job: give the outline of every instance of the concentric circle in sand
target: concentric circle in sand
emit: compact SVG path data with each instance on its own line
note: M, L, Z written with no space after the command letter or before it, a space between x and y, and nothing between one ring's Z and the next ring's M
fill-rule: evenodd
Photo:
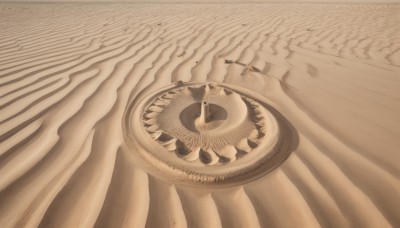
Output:
M129 107L125 115L124 122L127 144L131 148L132 154L149 172L171 181L192 184L205 184L232 185L248 181L270 171L281 163L289 155L292 142L291 132L283 117L274 109L263 101L259 101L252 96L250 91L224 84L204 83L184 83L180 82L152 93L139 100L134 100Z

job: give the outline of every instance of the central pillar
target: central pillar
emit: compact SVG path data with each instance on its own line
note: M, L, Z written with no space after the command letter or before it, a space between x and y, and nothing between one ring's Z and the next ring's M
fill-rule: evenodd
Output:
M201 111L200 118L204 123L208 123L210 120L210 114L209 107L209 103L205 101L204 100L201 104Z

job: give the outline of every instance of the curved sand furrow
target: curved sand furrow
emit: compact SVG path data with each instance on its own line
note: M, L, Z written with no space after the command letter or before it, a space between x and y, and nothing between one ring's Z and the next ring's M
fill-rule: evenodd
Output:
M241 20L238 18L225 24L217 29L213 31L211 30L213 27L206 28L211 32L205 33L207 31L202 31L202 34L198 35L191 43L192 46L197 45L192 48L188 45L186 50L183 50L186 56L190 56L179 64L172 73L172 81L176 81L181 80L186 81L190 80L192 68L196 66L196 62L201 62L201 53L206 51L202 51L205 47L213 45L207 42L213 35L218 37L218 33L231 29L232 31L235 26L235 22L237 23ZM216 26L220 25L220 22L218 22L214 25Z
M217 49L215 46L216 51L212 52L208 52L204 59L204 62L212 62L211 66L207 71L207 80L222 81L221 79L217 80L215 78L216 72L214 71L216 63L217 57L219 53L220 52L224 51L224 49L231 45L233 40L237 36L241 34L242 33L238 33L240 34L234 35L227 34L220 42L225 41L225 46L221 47ZM261 31L258 30L263 29L265 29L265 24L263 23L259 23L256 27L250 26L252 30L248 30L249 24L253 24L257 19L256 17L255 20L248 21L244 24L239 25L243 28L246 28L245 36L243 39L245 40L253 36L256 31L259 31L257 37L259 38ZM221 77L225 75L224 74L221 74L217 77ZM246 45L242 42L240 46ZM253 43L255 39L250 42ZM219 43L216 44L219 45ZM192 73L194 73L193 70ZM235 45L238 46L240 45ZM206 73L205 71L204 74Z
M167 42L161 44L157 43L158 39L156 38L146 45L142 46L140 50L137 52L138 56L135 56L136 61L129 73L129 75L145 75L152 72L150 70L155 70L154 65L161 59L167 60L166 59L163 53L170 48L166 47ZM152 77L140 77L135 88L131 91L131 97L136 92L138 88L141 89L142 83L147 83L144 87L148 86L148 83L155 82L156 82L156 78L157 74ZM150 60L155 58L155 60L153 61ZM148 81L143 81L144 78Z
M181 199L182 205L187 218L188 227L218 227L216 228L222 227L222 225L218 210L214 200L210 193L205 193L200 191L192 190L188 190L182 189L179 194Z
M375 140L381 140L388 144L396 145L399 143L395 140L395 136L382 137L382 133L386 132L388 127L398 124L389 118L383 118L378 121L370 121L378 118L375 116L379 113L373 115L369 114L363 114L362 110L365 105L361 106L358 102L343 108L342 105L348 102L345 98L341 104L341 110L331 110L329 107L324 110L320 110L319 112L335 113L336 116L344 118L350 113L357 117L357 120L353 120L345 125L353 127L344 132L340 130L343 136L339 136L342 141L347 139L342 139L344 135L348 136L355 132L357 128L363 130L357 133L363 136L373 136L375 141L368 142L362 141L361 145L364 152L361 156L365 156L369 160L390 171L399 174L398 166L394 160L385 156L380 156L379 148ZM290 94L296 94L296 97L291 95L291 98L296 101L301 95L296 89L290 89ZM397 151L394 146L393 149L389 149L387 153L398 158ZM326 126L326 128L337 128L340 126L333 126L332 123L323 122L322 124ZM308 103L313 103L316 98L308 96L307 95ZM319 121L318 115L313 118ZM329 90L325 89L327 95L329 94ZM386 116L391 112L386 110ZM312 91L317 87L315 87L309 89ZM337 95L337 97L341 97L344 95ZM358 110L353 107L360 107ZM396 114L393 112L393 119ZM368 129L375 129L373 132ZM302 106L302 103L298 102L300 106ZM397 129L392 131L397 132ZM332 96L332 103L334 100ZM326 97L325 100L329 100ZM372 105L376 106L378 105L374 104ZM382 124L378 123L382 121ZM358 152L361 148L357 150ZM368 148L364 147L368 146Z
M52 96L45 96L43 101L35 101L31 106L29 112L21 113L20 115L11 117L12 119L16 119L19 121L10 121L3 123L1 123L2 129L0 132L1 135L0 138L5 138L9 136L14 130L19 128L23 125L36 119L40 117L40 115L46 112L53 106L60 102L60 100L64 99L68 94L76 88L81 86L85 83L82 82L89 82L91 78L96 78L98 72L94 69L90 70L92 71L85 72L79 75L81 78L77 77L74 77L75 80L71 80L68 85L67 90L62 90ZM35 107L35 103L39 103L41 102L47 105L44 107L37 105ZM46 103L49 102L50 104Z
M375 105L380 105L384 108L395 112L399 110L399 107L390 105L397 99L392 95L396 95L394 90L395 86L390 89L390 93L387 92L388 88L378 87L375 83L380 83L373 78L371 72L377 71L372 67L363 66L363 72L365 72L362 77L364 83L360 83L360 77L356 76L354 78L346 76L351 73L341 70L344 73L338 74L334 74L329 72L320 66L326 66L334 61L329 58L322 62L310 64L312 62L316 61L316 59L303 54L301 55L293 55L291 59L295 60L294 67L298 70L297 74L305 75L303 77L317 77L322 73L326 74L330 77L321 78L319 82L331 83L341 89L347 90L350 95L347 99L352 100L354 104L357 97L363 98L361 104L365 105L371 102ZM382 80L384 80L388 83L394 83L396 86L396 81L394 78L396 72L386 71L382 76ZM353 64L345 67L349 70L360 70ZM393 113L386 113L386 112L381 115L388 115ZM370 115L375 113L366 113ZM375 84L374 88L370 87ZM358 88L356 89L350 89L351 88ZM341 80L335 80L336 78Z
M53 18L51 19L47 18L43 18L39 20L39 23L32 25L31 21L23 20L16 22L19 26L15 26L11 27L4 24L4 33L2 33L2 36L15 36L16 34L33 32L36 30L44 32L47 28L62 27L61 25L57 24L57 22L62 21L70 21L65 18L64 18L60 20L60 18ZM17 7L12 10L17 10L12 13L13 14L8 15L4 15L4 19L5 21L9 21L15 19L15 12L18 11L22 11L21 7ZM32 16L32 12L25 11L24 13L26 13L24 19L28 18ZM33 27L33 31L29 31L23 29L27 27L29 26ZM75 12L70 15L72 16L76 16L80 13L76 12ZM51 24L46 24L42 23L45 21L50 23ZM50 22L56 22L54 25ZM19 39L23 39L26 37L22 37ZM7 17L10 16L12 17ZM66 25L69 26L71 25Z
M354 156L341 154L341 157L347 157L346 162L352 162L353 169L344 169L345 165L343 164L350 165L343 160L339 160L337 154L335 157L333 152L330 157L342 170L346 172L347 178L358 186L381 211L390 222L397 222L399 214L394 208L398 207L397 202L392 201L392 196L399 196L400 192L400 187L396 184L397 178L380 167L356 155ZM378 175L381 178L375 179ZM364 175L368 172L368 176ZM356 163L353 161L359 161Z
M334 162L324 155L315 153L318 149L308 141L303 139L306 149L301 149L302 145L300 145L299 151L302 151L301 156L299 153L299 158L304 162L315 175L315 176L325 187L329 191L341 210L348 216L350 217L354 226L375 227L377 226L382 227L389 227L390 225L382 214L367 195L360 189L338 168ZM330 179L335 179L335 183L328 183ZM358 208L358 205L368 205L364 208ZM365 219L365 216L369 218L368 223ZM348 204L352 201L358 204Z
M315 177L310 169L296 156L292 156L288 161L288 165L284 168L284 172L288 177L296 186L307 201L312 211L316 217L319 223L323 227L350 227L349 220L345 216L335 201L329 193L319 181Z
M68 226L68 224L83 223L90 225L88 224L94 224L93 219L92 222L85 220L79 220L77 221L73 219L70 219L76 217L77 216L70 215L72 216L69 220L67 217L66 219L67 223L62 221L65 221L63 220L56 220L52 219L52 221L47 221L48 219L43 220L48 222L44 223L46 224L59 224L55 226L59 226L62 224ZM75 174L80 178L76 181L76 185L80 184L78 185L81 187L75 186L77 187L73 187L73 189L78 189L82 187L81 183L88 183L88 181L82 181L82 176L87 176L89 172L94 172L93 174L97 173L98 168L92 166L94 165L89 165L85 164L81 169L85 167L89 167L88 168L81 171L82 172L86 174L84 175ZM80 197L84 197L89 200L90 197L94 200L92 202L95 204L99 202L99 199L95 196L97 195L93 195L91 190L86 188L85 189L89 195L86 196L86 197L82 194L80 194ZM48 216L50 219L59 217L57 211L61 211L59 213L61 216L63 213L62 208L58 209L57 210L57 207L52 209L52 214ZM101 207L89 204L86 202L84 207L88 207L87 211L92 211L97 208L97 212ZM64 194L68 193L70 197L65 196L61 198L64 199L68 198L70 200L64 201L67 202L73 202L77 200L78 199L72 200L70 198L77 195L72 192L68 192ZM95 151L103 150L108 151L107 146L100 146L98 147L100 148ZM97 184L92 187L95 189L106 189L105 187L101 187L99 188ZM89 180L94 181L93 184L97 183L98 184L103 183L98 181L94 179L90 178ZM97 161L98 162L92 161L92 163L103 166L104 165L98 164L101 162ZM118 146L118 142L114 142L116 141L114 140L112 141L115 146ZM87 163L91 161L92 159L91 160L92 155L91 155L86 162ZM109 126L107 127L106 128L108 133L110 130L110 126ZM61 205L64 203L58 203L60 204L55 203L55 205ZM102 153L104 154L108 154L109 157L111 153ZM96 132L103 132L100 130L96 130ZM95 213L94 218L98 217ZM76 205L73 206L81 207L82 206ZM105 161L109 161L109 159L105 159L107 160L102 160ZM75 183L73 182L70 181L70 184ZM113 125L114 127L119 125ZM117 126L116 130L119 130ZM85 215L84 218L88 218ZM127 75L125 74L119 74L122 75ZM112 91L114 90L110 90L108 91ZM115 109L118 110L118 108ZM62 193L61 196L63 196ZM78 209L77 212L79 211Z
M241 43L242 45L247 44L245 48L240 51L240 49L237 49L229 55L226 59L230 60L234 60L235 65L231 63L224 78L224 82L229 82L233 76L235 78L236 71L240 69L241 71L241 76L248 77L251 71L256 72L261 72L267 75L270 69L269 59L267 60L260 56L259 51L256 51L266 44L269 37L267 30L271 29L267 29L262 32L258 32L257 37L250 42L245 43L243 42ZM266 36L264 40L259 39L264 36ZM258 57L259 59L256 63L255 61ZM277 26L273 22L273 26ZM254 44L257 47L253 47ZM275 50L274 53L278 53ZM275 19L278 21L280 19Z
M231 21L237 23L236 27L231 28L235 31L230 33L226 30L220 35L224 35L220 38L215 38L219 40L214 41L214 46L202 55L204 56L202 60L203 64L203 68L208 67L197 74L204 73L209 79L209 75L215 65L213 61L218 55L217 53L223 50L228 46L232 45L232 40L241 34L247 35L246 37L252 33L256 28L252 28L249 32L248 24L252 24L261 18L255 17L250 20L246 20L244 24L242 19L238 24L237 21ZM195 71L196 68L193 68L192 73L193 77L198 77ZM206 66L205 63L209 63L207 62L211 62L211 66ZM261 28L265 22L258 24ZM197 81L203 81L207 79L200 79Z
M16 65L14 60L11 62L15 64L8 67L6 63L1 65L8 68L3 68L1 72L3 74L12 72L16 73L38 65L44 65L50 63L56 65L60 61L64 61L67 57L71 58L75 56L81 56L89 53L95 50L100 48L101 44L99 43L98 38L93 38L88 42L85 40L78 41L76 44L78 46L66 44L66 47L57 49L54 51L45 53L41 53L37 55L29 56L26 58L15 58L19 60ZM21 65L26 67L23 69L16 69L14 68L21 67ZM9 72L6 71L9 70Z
M217 205L219 213L223 227L243 227L247 226L254 227L260 227L259 219L257 215L254 207L252 203L246 193L242 187L228 191L220 191L215 193L213 197ZM242 208L241 210L237 210L237 208Z
M91 153L87 159L69 180L65 190L58 193L56 198L51 201L51 205L48 205L49 210L46 210L47 212L41 220L41 226L44 227L68 227L75 226L78 224L85 226L93 226L97 219L104 201L110 182L114 166L116 152L115 148L111 148L105 141L98 147L93 148L97 153ZM108 150L108 153L104 153L104 150ZM35 207L30 210L37 210ZM73 202L81 202L81 204L75 203ZM96 143L95 139L92 143ZM72 211L76 213L69 213ZM64 205L61 207L58 205Z
M27 78L30 79L28 82L32 81L32 76L39 75L39 73L43 75L44 74L48 77L73 70L75 68L81 68L85 63L94 61L99 62L103 62L112 57L108 57L112 52L115 56L124 52L117 52L126 49L125 45L131 43L136 36L134 36L131 40L125 39L126 43L123 43L120 45L111 49L109 48L99 49L93 52L86 56L82 56L76 59L72 59L72 60L54 65L54 66L50 65L43 68L34 69L30 69L24 70L27 72L19 72L19 74L12 74L15 78L6 82L1 84L1 86L8 85L8 84L17 82L20 84L24 83L20 81ZM40 80L43 76L39 78Z
M46 155L49 151L51 151L59 139L59 135L54 135L54 130L50 128L51 129L45 129L41 128L35 133L38 133L31 138L33 139L26 141L30 143L23 144L18 147L11 153L7 154L1 158L2 164L0 169L0 173L3 177L0 183L0 189L5 189L21 177L25 175L25 173L40 162ZM34 150L33 153L26 152Z
M148 66L146 70L144 65L140 65L140 63L143 62L150 62L145 60L151 56L150 54L152 54L153 55L157 48L158 50L159 48L160 47L156 46L152 48L154 49L149 49L149 50L145 57L144 57L139 61L135 63L133 71L130 73L133 74L146 75L152 72L150 71L157 68L154 68L154 61L152 64L153 66ZM147 85L148 87L150 82L149 80L154 80L154 83L155 82L160 82L160 83L164 80L155 80L158 75L158 73L162 73L158 71L157 72L154 77L141 77L138 83L138 84L132 92L131 96L134 96L134 92L138 90L148 90ZM147 89L141 88L142 84L143 83L148 84L144 86ZM175 62L173 58L170 62L171 64ZM176 37L172 37L169 39L176 39ZM168 36L167 35L167 37L163 37L164 41ZM181 33L182 36L186 33ZM141 68L137 68L136 66L140 66L140 67ZM182 27L184 27L184 24L182 24ZM184 39L185 37L181 38ZM165 82L168 83L168 82L169 81ZM179 43L179 38L178 41ZM145 80L147 81L142 81Z
M0 108L3 108L22 99L43 89L51 86L57 83L62 80L62 78L56 79L55 80L51 78L51 79L46 81L46 80L40 82L36 85L34 85L30 87L26 87L10 93L5 94L4 96L0 97Z
M52 36L50 34L49 44L51 44L50 46L44 45L46 44L44 40L39 38L43 37L43 33L45 33L46 29L41 33L37 34L36 43L34 42L35 38L34 34L29 34L30 39L26 37L26 40L28 44L32 42L36 44L32 46L31 45L27 46L30 48L26 48L23 43L24 39L18 39L18 43L16 47L12 48L17 48L16 53L7 52L3 54L10 54L8 55L2 55L1 59L2 61L7 60L9 60L12 56L11 60L14 58L27 56L45 52L51 49L51 47L57 47L63 45L63 43L65 47L65 41L72 41L71 38L65 38L66 35L68 37L73 35L75 36L78 31L82 29L82 28L77 27L75 31L70 31L70 34L65 34L64 32L64 36L60 35L61 34L59 33L63 31L56 31L52 33L54 42L50 42ZM60 42L60 38L62 38L64 42ZM48 35L48 30L47 33Z
M389 181L389 183L393 183L396 182L393 178L391 181ZM344 161L346 161L346 160L340 159ZM378 186L380 185L374 185L377 186L379 188ZM320 140L322 137L320 137ZM363 175L366 175L363 173ZM344 157L342 156L342 158ZM315 163L316 161L314 161ZM362 219L360 218L360 220ZM396 224L396 223L393 223ZM321 135L320 135L321 136ZM347 153L348 154L348 153ZM347 160L348 161L348 160ZM354 160L353 160L354 161ZM361 173L360 173L361 174ZM385 174L386 175L386 174ZM384 188L383 188L384 189ZM396 204L396 203L395 203ZM395 216L396 217L396 216ZM378 219L379 220L379 219Z
M72 30L71 35L75 35L71 38L72 40L73 38L74 42L81 40L85 40L83 39L88 38L92 40L98 38L103 37L101 41L102 42L104 42L104 44L107 44L107 40L103 41L104 37L104 35L102 31L101 30L99 31L95 30L96 32L97 33L92 33L86 34L88 33L75 34L77 33L73 31ZM41 51L46 51L46 49L53 50L57 50L56 47L47 45L46 46L45 48L38 49ZM117 30L119 28L120 31L123 24L122 23L120 27L116 26ZM117 37L115 33L112 34L115 36L112 36L114 40ZM33 51L28 52L28 53L32 54ZM64 46L71 46L69 45L68 44ZM128 33L127 35L124 36L128 36ZM100 27L103 28L103 26ZM35 45L33 45L33 46L37 46ZM20 58L22 57L17 57ZM155 20L154 18L153 20ZM89 24L88 26L90 26ZM32 46L32 42L31 44Z
M264 220L263 226L269 225L275 227L290 227L294 226L307 227L318 227L319 224L306 202L290 180L280 171L274 176L262 178L265 179L264 184L261 180L247 185L246 191L252 198L253 204L258 204L260 208L259 214L259 218L262 218L262 215L266 214L268 222ZM296 214L292 214L280 213L283 211L288 211L291 210L296 210ZM257 189L263 189L263 191L256 193ZM294 208L302 208L300 210Z
M25 142L29 140L34 136L35 136L41 125L39 121L30 124L23 130L17 132L7 139L6 140L2 140L0 150L0 157L7 152L12 150L16 150L19 146L24 144L24 140Z
M96 64L100 63L100 62L104 62L105 60L98 61ZM82 65L79 65L80 67L82 67ZM109 57L109 59L113 57ZM26 108L29 108L29 107L26 107ZM93 64L93 63L92 63ZM78 64L77 65L78 65ZM53 73L54 74L54 73ZM33 104L32 105L33 105Z
M117 154L115 167L113 174L112 180L110 184L104 204L94 227L108 227L112 226L125 227L141 227L145 226L149 207L149 187L147 174L141 170L133 167L131 162L128 161L120 150Z
M43 173L37 177L39 178L32 179L36 181L36 186L38 186L37 190L40 190L39 185L40 186L46 183L46 180L52 179L59 169L58 173L63 171L61 164L68 165L64 162L70 160L67 158L73 155L66 153L72 149L70 148L75 146L73 145L66 145L64 146L58 142L57 146L60 150L59 152L58 150L59 156L54 159L54 153L50 155L50 158L46 159L43 165L34 171L33 169L30 173L35 173L42 171L46 169L46 166L50 167L54 166L53 170L56 172L50 173L46 173L40 172ZM104 92L109 91L107 92L112 93L117 89L106 90L110 86L116 86L122 82L120 78L119 83L117 78L112 78L115 80L111 80L111 78L107 78L110 82L105 87L103 83L103 85L98 87L97 90L98 93L102 91ZM80 116L89 114L80 110L79 115L75 115L70 121L81 122L79 121L86 118L77 118ZM92 97L85 102L89 107L97 102L95 101L102 98L99 97ZM86 122L84 125L86 125L86 129L88 130L92 128L94 123L92 122L97 119L95 117L91 123ZM81 125L81 134L84 134L84 130L83 124L79 124ZM66 127L62 132L67 132L71 130ZM35 193L31 190L30 194L31 196ZM98 112L98 115L102 115L101 112ZM63 161L57 162L60 158ZM75 137L79 138L79 135L75 135ZM111 109L113 103L109 103L111 104L110 109ZM62 154L64 154L65 157L64 160ZM82 140L77 140L78 142ZM112 99L109 100L112 102ZM104 99L103 102L104 105ZM97 215L94 216L97 217Z
M100 32L92 34L86 34L82 32L79 31L82 29L77 29L77 31L72 31L71 30L70 35L65 35L71 37L67 42L61 42L63 43L58 42L57 44L41 46L40 48L36 47L39 45L34 46L37 51L33 50L29 51L26 52L26 54L22 53L18 56L13 55L11 59L11 56L2 61L5 64L10 64L15 63L15 60L19 59L17 60L33 59L42 57L41 53L42 54L45 54L58 53L58 51L64 50L68 50L68 48L73 48L74 46L83 42L87 42L87 40L90 40L97 39L101 38L102 33Z
M14 159L6 163L5 169L0 170L8 175L15 174L20 175L24 174L19 169L24 169L25 170L31 168L36 162L40 161L55 143L58 139L58 134L54 134L54 132L57 132L57 127L63 125L64 121L68 119L68 112L59 112L58 114L53 112L53 117L55 118L61 115L66 119L59 119L59 124L55 123L55 121L48 120L53 123L52 128L43 129L42 133L35 136L40 138L40 136L49 138L49 140L36 140L33 144L27 145L33 148L37 148L36 150L34 149L35 153L30 153L31 150L22 150L24 153L20 154L15 155L11 158ZM26 157L25 153L29 153L29 159L24 160L25 165L17 165L23 157ZM29 124L28 120L29 121L35 120L31 118L24 122L21 122L25 125ZM86 87L85 92L90 94L92 92ZM38 146L38 142L41 145L46 146L43 148L49 148L42 150L42 146ZM82 105L83 101L78 101ZM49 137L49 135L55 136L57 137ZM68 110L74 112L75 111L72 109ZM7 167L12 170L6 169ZM8 136L6 134L2 136ZM63 103L62 101L58 103ZM21 125L17 127L18 129ZM11 130L11 134L13 133ZM78 106L79 109L79 103Z
M50 183L41 192L41 194L36 195L37 193L37 189L24 194L24 197L17 197L13 194L13 189L18 188L18 183L1 192L0 197L3 203L0 209L2 216L8 219L0 221L1 225L6 227L25 226L36 226L40 223L41 218L46 211L50 202L52 202L53 198L64 185L72 174L86 158L90 152L91 140L94 131L90 134L86 143L82 145L81 153L77 153L73 160L73 165L70 166L57 175L57 178L52 179ZM16 217L12 215L15 213L21 213L23 217ZM12 211L7 209L8 203L13 205ZM32 210L31 206L36 210ZM57 191L50 191L55 190Z
M30 34L30 37L19 37L18 42L20 43L25 40L29 43L29 40L36 35L39 37L45 33L49 34L49 29L51 33L59 35L64 32L68 31L69 32L73 32L76 30L80 30L88 28L96 29L104 27L107 23L102 24L100 21L94 22L96 21L90 21L90 17L97 14L102 12L98 12L88 13L86 17L77 12L67 15L67 17L61 18L60 17L60 21L67 23L67 25L61 25L58 20L51 19L47 22L55 22L55 24L43 25L43 20L41 23L32 25L32 24L23 25L19 27L7 27L7 30L2 34L7 34L6 31L15 28L16 32L10 36L15 36L15 34L28 33ZM79 26L68 24L78 16L81 20L78 24ZM25 30L26 26L30 28L30 30ZM107 19L103 19L101 20L107 22ZM35 30L38 30L35 35ZM70 30L66 30L67 27Z
M80 165L85 162L90 153L93 140L93 136L94 130L88 136L81 149L79 154L75 157L72 165L67 168L54 179L46 188L41 191L40 195L37 196L30 206L30 207L25 210L23 218L18 221L15 226L26 227L32 226L33 227L37 227L41 222L45 213L50 207L50 203L55 202L54 198L60 191L60 190L66 186L68 186L67 183L71 177L72 174L78 169Z
M38 80L35 80L40 82L41 80L42 79L44 78L39 78ZM54 75L55 75L55 73L51 73ZM6 94L12 93L10 92ZM79 65L79 64L78 63L78 65Z
M174 186L162 183L151 178L149 180L150 206L149 209L149 214L147 218L146 226L154 227L158 227L162 226L187 227L187 222L183 210L181 201Z
M399 9L398 5L246 4L160 4L91 4L44 4L28 5L4 3L0 6L4 12L0 17L0 123L0 226L5 227L144 227L347 227L351 226L374 227L387 227L400 225L400 215L397 209L400 196L399 179L400 172L396 164L399 132L398 106L399 68ZM252 90L256 99L271 105L288 120L299 136L297 148L281 166L264 176L249 183L217 189L212 185L195 188L167 182L146 172L145 164L139 164L126 144L121 122L129 102L180 80L202 82L209 81L229 83Z
M319 150L330 156L328 157L337 163L342 168L347 167L345 170L347 176L350 176L354 182L358 185L361 183L365 193L371 195L371 198L377 206L382 207L387 201L388 205L384 206L386 208L387 218L391 220L392 224L397 224L397 220L398 216L396 211L389 208L396 205L396 202L388 202L389 198L394 195L398 195L398 185L396 185L397 180L395 176L381 167L362 157L356 152L346 147L340 143L334 142L330 138L320 137L320 141L325 141L326 145L334 145L339 150L332 150L328 148L320 148ZM380 191L389 191L392 193L387 195L381 193L375 194ZM380 179L369 178L371 175L380 175ZM315 164L316 160L314 162L310 162L308 166ZM354 167L356 168L349 169L348 167ZM318 134L321 136L321 130ZM329 153L325 153L328 149ZM367 177L365 173L369 173ZM329 144L328 141L332 141ZM364 171L360 172L360 169Z
M326 99L330 99L334 97L340 97L343 101L340 105L342 106L342 110L359 116L360 121L367 122L371 125L375 124L374 128L384 127L385 125L388 126L393 123L391 119L396 116L397 107L388 107L389 104L396 100L396 98L385 96L385 100L388 104L382 104L382 102L373 98L359 102L358 101L359 99L373 97L376 93L368 91L361 93L356 90L350 90L349 86L345 84L333 82L332 79L330 81L322 79L318 83L314 83L311 77L306 77L302 79L297 78L290 81L296 80L300 84L307 84L311 85L310 89L315 93L323 89L326 91ZM370 112L360 115L361 110L367 105L373 105L377 108L382 109L389 109L388 112L383 113L375 112ZM323 88L323 84L330 84L335 85L335 89L331 88L327 89ZM380 119L373 122L379 116L384 117ZM332 77L339 78L343 78L340 76L336 76L332 75ZM355 85L351 88L356 88L359 87ZM315 99L317 103L320 101ZM297 92L296 88L292 88L296 91ZM344 78L342 82L346 81ZM314 100L312 97L309 98ZM339 88L341 92L338 91ZM351 97L347 96L351 95ZM375 137L379 137L378 135Z
M62 90L68 86L70 82L67 78L63 78L54 84L48 84L45 89L41 90L39 90L35 93L34 93L29 96L24 98L14 102L9 103L8 105L4 105L3 108L6 108L4 112L4 114L0 119L0 124L1 124L8 121L14 117L27 111L32 107L46 98L46 97L54 95L58 91Z

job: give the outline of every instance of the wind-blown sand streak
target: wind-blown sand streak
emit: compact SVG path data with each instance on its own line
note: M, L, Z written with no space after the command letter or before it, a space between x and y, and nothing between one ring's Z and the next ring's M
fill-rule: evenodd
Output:
M0 227L158 227L163 226L194 227L400 227L400 169L398 165L400 142L400 5L270 4L20 4L1 3L0 11ZM286 127L279 139L287 150L284 159L257 177L227 179L222 186L218 181L204 182L189 178L193 173L177 178L173 172L159 173L154 171L152 160L145 160L126 139L130 132L124 126L124 120L137 100L175 85L186 85L194 82L206 85L229 85L239 94L252 98L277 118L279 129ZM211 164L219 166L227 155L232 169L243 159L230 154L233 150L220 147L224 142L239 142L223 138L234 134L226 134L213 146L219 159ZM173 144L167 144L150 130L149 134L133 135L140 142L150 142L150 148L176 149ZM139 129L147 123L153 125L158 121L141 114L145 119L131 120L131 129ZM255 132L236 148L239 154L254 144ZM250 120L255 117L248 105L245 109L234 101L238 116L248 111ZM196 130L208 130L216 126L195 122ZM169 108L156 103L151 109L157 113ZM235 110L222 106L232 114ZM205 142L203 152L210 148ZM213 170L210 162L206 169Z

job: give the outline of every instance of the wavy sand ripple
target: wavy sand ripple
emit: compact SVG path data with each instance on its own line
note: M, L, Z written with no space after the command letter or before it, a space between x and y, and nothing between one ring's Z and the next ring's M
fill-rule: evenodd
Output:
M0 3L0 227L163 227L168 226L187 227L400 227L400 168L398 164L400 143L400 5L267 4L20 4ZM273 149L265 149L268 139L272 138Z

